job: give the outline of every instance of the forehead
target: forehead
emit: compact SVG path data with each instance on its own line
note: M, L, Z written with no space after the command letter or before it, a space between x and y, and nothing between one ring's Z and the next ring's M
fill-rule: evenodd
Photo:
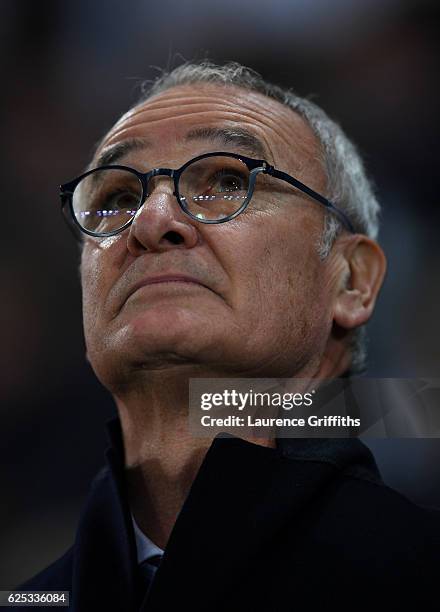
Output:
M107 151L111 151L116 145L132 140L138 140L150 149L158 164L160 158L169 165L173 162L187 161L181 158L188 150L198 148L200 152L219 149L212 146L216 140L214 128L231 132L241 133L248 132L261 142L264 156L270 162L286 169L300 169L305 166L320 166L319 144L311 129L302 117L286 106L257 92L253 92L234 86L219 84L194 83L174 87L154 96L130 110L114 125L101 142L94 157L95 161ZM240 149L240 141L238 137L231 148ZM196 131L200 138L187 138Z

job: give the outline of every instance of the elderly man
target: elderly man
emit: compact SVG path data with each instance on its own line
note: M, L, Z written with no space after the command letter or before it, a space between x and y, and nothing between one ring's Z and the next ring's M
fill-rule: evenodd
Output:
M28 589L68 589L72 611L193 610L300 610L320 604L359 607L355 600L391 596L397 601L426 597L435 558L435 518L384 486L369 452L358 440L286 440L234 437L198 438L188 429L188 382L190 378L298 377L316 380L345 376L363 367L362 327L372 314L385 271L385 258L376 241L378 207L355 149L337 125L316 105L263 81L257 74L236 64L217 66L207 63L182 66L158 79L138 104L126 113L103 138L86 173L62 187L63 208L82 241L81 268L86 355L101 383L113 394L119 417L109 424L111 446L107 454L108 466L95 479L72 546L61 559L22 586Z

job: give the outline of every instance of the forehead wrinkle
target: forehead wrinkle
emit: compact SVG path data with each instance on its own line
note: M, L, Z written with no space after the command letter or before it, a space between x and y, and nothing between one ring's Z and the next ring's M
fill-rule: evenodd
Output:
M127 120L117 123L106 136L108 143L119 138L120 135L128 130L142 128L148 125L153 125L160 121L177 120L190 117L197 114L204 118L210 118L213 114L218 123L218 114L222 113L222 118L239 124L241 120L246 122L249 126L258 126L259 122L271 128L270 120L266 123L263 119L260 113L256 112L251 109L243 109L238 112L236 106L230 106L225 108L225 105L220 104L210 105L210 109L206 111L206 105L199 105L196 107L184 104L179 106L179 110L178 114L172 117L163 117L161 112L163 109L142 108L142 113L137 113L136 117L132 116ZM146 115L144 120L140 122L134 121L142 114ZM273 122L274 127L278 124ZM279 134L283 134L280 130Z
M272 115L275 109L277 112L286 123L295 123L303 125L306 129L311 130L307 123L301 116L292 109L286 106L280 102L261 93L248 90L239 87L227 85L221 86L210 84L201 84L205 86L200 93L191 89L182 102L182 90L186 91L185 86L178 86L157 95L138 106L139 111L146 110L144 106L148 105L152 109L165 109L175 106L175 101L179 101L179 107L194 104L207 104L212 108L220 106L224 106L236 109L238 105L241 111L247 110L250 113L255 113L258 118L261 112L268 113L268 104L274 108L269 114ZM217 92L217 100L213 101L213 91ZM225 96L224 91L233 93L233 96ZM219 90L222 95L218 95Z
M241 128L245 126L258 133L258 138L263 141L262 143L268 154L266 156L271 163L275 163L276 157L271 143L262 129L259 129L254 120L248 119L237 113L225 113L223 117L219 120L218 112L211 111L187 113L179 117L161 117L156 119L152 119L131 125L121 125L119 130L108 134L103 145L107 148L120 142L125 138L130 138L134 130L152 130L159 124L163 122L170 121L174 123L180 119L191 117L193 115L199 116L200 124L214 124L218 127L222 126L228 129ZM149 135L150 141L155 138Z
M210 96L199 96L195 95L193 99L186 99L182 101L181 95L176 95L172 97L165 96L164 94L159 94L153 98L150 98L131 109L122 115L118 120L113 127L117 127L118 125L138 116L139 115L145 112L154 111L163 111L178 107L179 109L183 107L198 104L203 105L208 104L213 107L212 95ZM175 101L179 101L179 105L176 105ZM229 102L224 101L224 105Z
M187 106L200 105L207 105L212 108L222 108L224 107L237 109L238 105L241 111L246 109L250 112L254 112L259 115L260 109L266 110L268 100L277 104L275 100L268 98L261 100L257 98L250 101L244 98L240 101L242 105L239 106L236 99L218 97L213 100L213 95L193 95L182 100L182 96L166 97L160 97L149 100L137 106L120 119L128 118L130 115L134 117L143 112L149 111L166 110L173 108L183 108ZM284 106L280 104L279 108L284 110ZM179 104L175 104L178 100Z
M235 86L211 83L200 83L189 85L179 85L158 94L140 104L120 119L128 119L136 116L144 112L156 110L167 110L176 106L175 102L179 100L179 109L198 104L206 104L212 109L220 109L229 108L237 112L237 106L240 105L239 112L254 116L258 121L262 114L272 116L275 109L280 119L284 119L286 126L294 123L303 127L314 137L310 127L300 115L280 102L260 93ZM213 101L213 93L217 95L218 100ZM268 111L268 104L274 109ZM225 95L232 92L233 96Z
M192 102L183 102L178 105L174 104L166 105L162 105L159 107L144 107L139 111L131 116L125 117L124 121L118 121L113 128L117 128L121 125L136 119L143 114L151 114L153 119L167 110L172 109L176 111L174 117L168 117L174 119L199 112L220 111L233 113L239 115L243 113L258 119L261 113L257 110L250 108L237 108L236 104L217 102L208 99L204 102L199 100ZM209 105L209 111L205 110Z
M137 127L149 123L153 123L159 120L175 120L197 114L205 115L209 113L214 113L221 111L226 114L231 114L239 118L246 111L238 111L235 105L228 106L223 104L209 104L209 110L205 110L207 105L199 102L197 105L184 103L178 106L174 105L169 106L177 111L173 116L162 117L162 110L168 110L168 108L159 108L153 109L144 107L134 115L126 116L115 124L108 133L108 136L113 136L121 131L131 127ZM246 110L247 114L258 121L260 114L251 110ZM147 116L145 120L138 124L134 121L144 114Z
M224 121L228 127L243 125L249 126L264 142L272 157L271 163L275 163L279 160L286 171L285 154L275 155L276 145L281 142L287 150L296 170L305 165L306 161L302 156L306 155L309 161L318 162L321 169L323 164L319 162L319 144L310 127L298 113L276 101L257 92L252 92L239 88L233 88L238 95L234 100L225 97L223 86L213 88L211 83L209 90L199 91L189 91L183 87L175 87L147 100L122 117L107 136L107 143L115 142L131 130L142 129L149 126L154 128L160 121L187 119L199 114L200 121L214 120L218 126ZM172 117L162 117L162 114L171 108L178 112ZM220 99L213 102L213 90ZM146 120L135 123L145 113ZM182 100L184 90L187 96ZM219 118L219 110L223 116ZM205 109L209 104L209 111Z
M225 112L220 123L217 111L210 111L202 112L189 112L179 117L162 117L145 121L131 125L121 125L120 129L110 134L110 138L106 141L105 146L107 147L116 142L120 142L125 137L129 138L133 130L153 128L158 124L165 121L173 121L197 115L202 123L209 123L214 119L217 126L221 123L226 127L246 126L258 135L268 152L267 161L279 165L279 169L290 170L286 167L285 156L281 154L277 155L274 147L278 138L288 149L290 154L290 159L295 171L299 171L301 162L305 162L301 156L302 152L309 158L314 158L303 144L294 133L292 140L286 138L286 131L281 130L278 123L270 118L266 119L253 113L248 117L241 113ZM271 137L271 132L276 135Z
M292 121L293 112L280 103L257 92L251 92L242 88L228 85L222 86L210 84L200 84L202 91L198 91L191 87L188 92L188 86L177 86L156 95L139 104L121 117L115 125L113 129L117 128L120 124L137 118L140 114L153 111L164 111L178 107L179 115L183 115L182 109L192 105L206 105L213 109L230 108L237 112L237 95L241 104L239 111L243 112L254 113L257 120L262 110L265 113L268 101L284 114L286 110L288 114L285 120ZM233 97L224 95L225 90L234 93ZM218 100L213 100L213 90L217 95ZM186 96L182 99L183 92ZM178 106L174 103L178 101Z

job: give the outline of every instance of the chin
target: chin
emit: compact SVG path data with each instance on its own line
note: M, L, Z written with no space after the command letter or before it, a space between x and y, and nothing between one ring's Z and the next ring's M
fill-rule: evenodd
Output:
M153 308L149 308L141 312L132 314L123 324L122 332L131 336L142 340L148 344L152 343L154 345L158 342L167 341L173 343L179 342L186 337L197 337L206 329L207 321L202 318L195 310L176 305L162 304Z
M106 346L123 360L129 360L164 367L168 364L203 361L219 342L219 338L224 337L224 332L213 326L209 318L186 308L166 305L149 309L131 316L112 336L107 338Z

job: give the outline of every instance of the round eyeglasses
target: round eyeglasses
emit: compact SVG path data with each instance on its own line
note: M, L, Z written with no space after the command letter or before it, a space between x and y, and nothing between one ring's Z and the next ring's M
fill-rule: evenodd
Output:
M308 195L335 214L350 232L354 232L353 226L345 214L330 201L290 175L276 169L265 161L252 159L238 154L215 152L201 155L187 162L180 169L156 168L144 173L123 165L106 165L91 170L59 187L63 212L68 214L68 219L76 229L89 235L99 237L113 236L128 228L137 212L148 198L150 182L153 177L162 175L172 177L174 184L174 194L183 212L196 221L208 224L224 223L234 218L245 210L251 199L254 191L257 175L263 173L285 181Z

